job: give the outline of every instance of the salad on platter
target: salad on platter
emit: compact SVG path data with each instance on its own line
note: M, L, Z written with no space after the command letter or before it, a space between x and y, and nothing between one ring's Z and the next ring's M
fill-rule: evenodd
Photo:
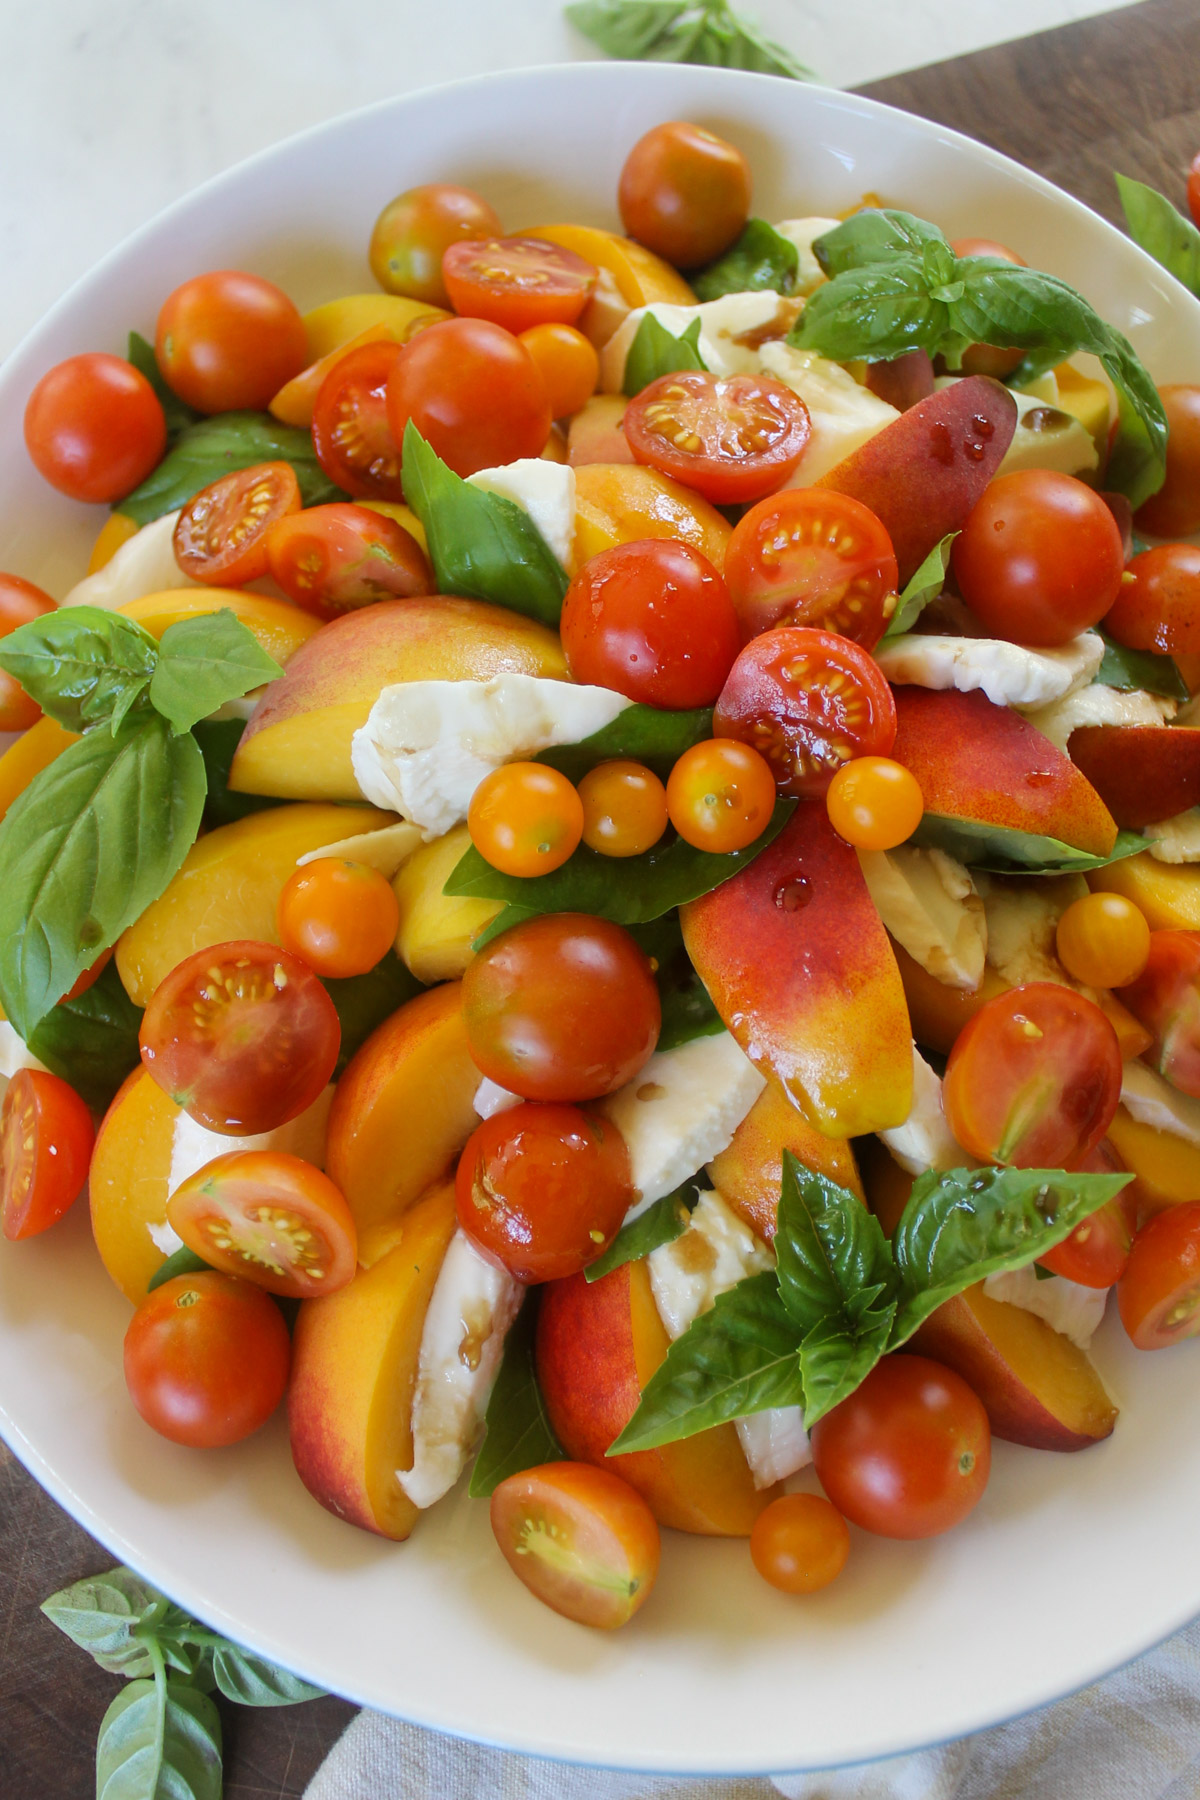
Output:
M339 1519L396 1541L465 1478L515 1575L557 1612L599 1628L628 1622L654 1588L662 1528L746 1539L760 1576L797 1595L833 1582L853 1548L850 1528L922 1539L960 1523L986 1489L993 1436L1058 1453L1102 1446L1119 1414L1087 1352L1110 1299L1138 1349L1168 1349L1200 1331L1200 548L1200 386L1156 387L1126 339L1066 283L990 240L960 240L872 193L846 217L756 218L745 155L702 127L670 120L631 147L617 191L624 234L567 221L506 231L485 197L446 182L406 190L382 211L369 244L378 292L334 296L303 315L277 286L246 270L203 271L164 298L153 342L71 357L42 376L24 414L30 458L62 494L112 507L82 579L58 601L14 571L0 583L0 838L0 1206L9 1257L87 1193L98 1256L134 1309L123 1348L129 1399L151 1429L198 1450L240 1441L286 1404L296 1476Z

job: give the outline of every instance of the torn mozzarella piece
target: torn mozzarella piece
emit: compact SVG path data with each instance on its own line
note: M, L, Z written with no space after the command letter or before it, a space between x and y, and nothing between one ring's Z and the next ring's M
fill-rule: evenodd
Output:
M1200 1099L1182 1092L1142 1062L1134 1060L1124 1063L1121 1097L1121 1103L1135 1120L1155 1130L1173 1134L1196 1146L1200 1146Z
M110 560L100 570L77 583L62 602L62 606L87 605L113 610L149 594L203 586L185 575L176 561L172 537L180 512L175 511L145 525L119 547Z
M420 827L426 842L442 835L466 818L472 796L483 778L509 760L531 757L550 746L577 743L605 727L631 704L625 697L605 688L506 672L484 681L428 680L394 684L384 688L352 742L352 765L361 791L367 799Z
M759 351L764 335L778 325L780 336L789 328L797 313L797 306L773 290L729 294L691 307L657 302L631 311L601 352L601 389L609 394L623 391L626 358L645 316L649 313L671 335L681 338L696 320L701 322L697 350L707 370L719 376L756 373L759 367Z
M797 1404L762 1411L739 1418L734 1423L756 1488L761 1490L787 1478L812 1463L812 1455L801 1409Z
M954 1137L945 1116L942 1098L942 1081L934 1070L924 1059L914 1043L913 1050L913 1101L909 1116L901 1126L882 1131L878 1135L900 1167L916 1176L931 1169L941 1170L972 1165L973 1161L963 1150Z
M467 477L468 484L511 501L528 515L554 555L564 568L572 569L576 508L576 479L573 467L539 458L520 458L507 465L480 470Z
M1058 922L1066 908L1089 893L1085 879L1079 874L1054 877L994 877L978 872L975 879L985 908L988 937L987 961L1012 986L1045 980L1093 995L1094 991L1071 980L1057 956L1056 938Z
M1027 721L1065 753L1071 732L1085 726L1114 725L1162 725L1175 716L1176 706L1174 701L1138 690L1126 691L1093 682L1044 707L1026 711Z
M396 824L353 835L305 853L296 860L298 868L319 859L337 858L366 865L377 870L390 880L422 841L422 834L418 826L404 820Z
M166 1259L185 1246L184 1242L167 1220L159 1224L152 1222L147 1223L148 1234L155 1246Z
M803 297L810 295L826 278L813 249L814 241L838 227L840 220L818 216L784 220L775 225L774 229L794 245L799 255L799 264L793 292Z
M907 953L937 981L964 991L977 991L983 976L987 945L986 914L968 869L943 851L904 845L890 851L858 851L859 861L870 895L885 927Z
M784 382L804 402L811 422L811 436L798 465L785 487L805 487L813 484L901 415L898 410L855 381L845 368L808 350L799 350L779 340L763 344L759 359L762 371Z
M237 1136L213 1132L181 1110L174 1123L168 1189L168 1197L187 1179L217 1157L234 1152L270 1150L287 1152L323 1168L327 1122L334 1091L330 1084L307 1109L292 1120L267 1132Z
M1104 644L1098 633L1086 631L1061 648L1035 649L995 639L905 633L880 643L875 650L876 660L889 681L941 690L982 691L993 704L1026 708L1046 706L1077 691L1091 681L1103 660Z
M523 1097L505 1089L499 1084L485 1077L474 1095L473 1108L479 1118L486 1119L523 1103Z
M729 1144L734 1134L767 1083L730 1034L724 1030L652 1055L634 1080L598 1105L621 1133L627 1147L636 1197L626 1217L629 1221L686 1181Z
M1158 861L1173 864L1200 862L1200 807L1194 807L1167 819L1143 828L1143 834L1149 841L1151 855Z
M984 1282L984 1293L991 1298L1017 1306L1039 1317L1082 1349L1087 1349L1104 1315L1109 1290L1088 1287L1058 1276L1047 1279L1039 1278L1032 1263L1021 1268L988 1276Z
M0 1104L3 1100L10 1080L23 1068L44 1072L46 1066L30 1051L13 1026L7 1019L0 1019Z

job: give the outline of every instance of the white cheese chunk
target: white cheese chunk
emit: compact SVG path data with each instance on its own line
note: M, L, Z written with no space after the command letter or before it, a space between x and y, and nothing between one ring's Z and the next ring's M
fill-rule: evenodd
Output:
M679 1186L725 1148L767 1083L728 1032L723 1031L653 1054L634 1080L599 1105L620 1131L628 1149L636 1198L627 1215L630 1220Z
M1144 835L1150 842L1150 853L1158 861L1173 864L1194 863L1200 861L1200 807L1194 807L1172 817L1143 828Z
M612 722L631 702L610 689L506 672L484 681L414 681L386 686L352 740L352 765L361 791L367 799L420 827L427 842L442 835L466 818L472 796L483 778L507 761L530 757L551 746L579 742Z
M1056 945L1057 924L1065 909L1089 892L1082 875L1051 877L993 877L980 872L975 876L987 919L988 941L987 962L1014 987L1027 982L1048 981L1091 994L1069 978L1058 957Z
M987 947L986 913L968 869L943 851L904 845L890 851L858 851L859 861L871 898L886 929L916 962L940 983L973 993L982 981Z
M1026 713L1027 720L1061 750L1066 751L1071 732L1085 726L1112 725L1161 725L1174 716L1177 704L1172 700L1152 695L1140 690L1124 691L1093 681L1057 701Z
M762 1411L736 1419L735 1427L756 1488L761 1490L787 1478L812 1463L812 1455L801 1409L797 1404Z
M793 348L780 340L763 344L759 359L762 370L782 381L800 397L808 412L813 431L798 465L786 486L805 487L813 484L901 415L898 410L857 382L843 367L812 352Z
M1040 708L1063 698L1091 682L1104 656L1104 643L1096 632L1086 631L1061 648L1035 649L995 639L905 633L879 643L874 655L889 681L940 690L981 691L996 705Z
M677 1239L650 1252L647 1261L653 1295L662 1323L672 1341L682 1336L695 1319L711 1308L718 1295L735 1286L742 1278L774 1267L773 1255L714 1189L701 1194L693 1211L690 1225Z
M791 242L799 252L799 265L793 291L804 297L810 295L826 278L813 250L814 241L838 227L840 220L818 216L780 221L773 228Z
M229 699L213 712L206 716L206 722L224 722L234 720L248 721L253 715L265 691L265 686L260 686L245 695Z
M899 1166L915 1176L931 1169L941 1170L970 1165L973 1160L963 1150L954 1137L945 1116L942 1099L942 1081L913 1044L913 1101L909 1116L903 1125L880 1132L879 1136Z
M164 1257L169 1257L184 1246L184 1241L169 1223L165 1221L160 1224L147 1222L148 1233L155 1246Z
M527 514L559 562L567 569L573 568L573 546L576 512L576 479L574 468L540 458L520 458L509 464L480 470L466 478L470 485L513 502Z
M337 858L366 865L377 870L390 880L422 841L421 828L411 823L402 821L396 824L353 835L305 853L296 860L299 867L320 859Z
M1200 1099L1183 1093L1141 1061L1132 1060L1124 1063L1121 1102L1135 1120L1156 1130L1173 1134L1196 1146L1200 1146Z
M474 1095L473 1107L477 1115L482 1119L487 1119L500 1112L505 1111L523 1103L522 1096L505 1089L499 1084L485 1077Z
M173 532L180 513L176 511L151 522L122 544L104 567L77 583L62 602L62 606L87 605L113 610L149 594L202 586L183 574L176 560L173 545Z
M1088 1287L1058 1276L1044 1279L1038 1277L1032 1263L1021 1268L988 1276L984 1282L984 1291L990 1298L1015 1305L1043 1319L1054 1329L1084 1350L1088 1347L1104 1315L1109 1290Z
M1078 475L1098 467L1098 454L1092 435L1079 420L1041 393L1012 391L1019 412L1014 435L997 472L1003 476L1017 470L1042 469Z
M632 310L602 350L600 388L609 394L622 392L626 358L647 312L669 333L681 338L697 318L701 324L697 348L706 369L720 377L758 372L760 334L778 322L781 332L788 330L796 312L796 306L773 290L729 294L703 304L684 306L658 302Z
M171 1195L188 1178L217 1157L234 1152L265 1150L285 1151L323 1168L326 1130L334 1089L332 1085L327 1087L309 1107L294 1119L270 1131L257 1134L235 1136L211 1131L182 1110L175 1120L167 1195Z
M455 1484L473 1450L499 1368L505 1337L518 1311L525 1289L508 1274L484 1260L460 1229L451 1240L431 1296L423 1327L412 1416L413 1462L411 1469L397 1471L397 1481L414 1505L423 1509L432 1505Z
M0 1102L2 1104L10 1079L24 1068L41 1071L45 1069L45 1065L29 1051L24 1041L7 1019L0 1019Z

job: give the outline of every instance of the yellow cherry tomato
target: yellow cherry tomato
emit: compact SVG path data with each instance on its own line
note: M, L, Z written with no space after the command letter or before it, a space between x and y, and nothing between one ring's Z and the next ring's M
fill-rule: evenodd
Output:
M821 1590L836 1578L847 1560L850 1547L849 1530L843 1517L827 1499L807 1492L781 1496L765 1508L756 1521L750 1535L750 1555L760 1575L773 1586L787 1593L802 1594Z
M918 782L906 767L884 756L863 755L843 764L834 776L826 795L827 812L835 830L845 841L859 848L879 851L893 848L909 839L921 821L925 804Z
M394 944L399 925L399 905L390 884L377 868L336 857L323 857L299 866L283 886L277 910L277 926L281 944L321 976L340 978L366 973L377 965Z
M580 780L578 791L584 812L583 841L590 848L602 854L620 858L638 855L655 845L666 828L668 816L666 790L656 775L643 765L633 761L613 761L598 765Z
M677 832L689 845L717 853L732 852L746 847L762 833L771 818L776 799L775 777L769 765L756 749L733 738L712 738L690 748L675 762L666 789L668 815Z
M583 832L584 808L578 792L562 774L546 765L530 762L512 762L494 771L477 787L468 811L468 828L473 844L491 865L506 874L525 877L551 872L564 864L577 848Z
M1146 966L1150 948L1150 927L1143 913L1130 899L1113 892L1094 892L1076 901L1062 914L1057 927L1057 952L1064 967L1075 980L1096 988L1121 987L1137 979Z
M519 334L519 340L530 354L545 384L555 419L568 417L578 411L596 390L599 378L599 355L592 343L576 327L558 322L548 322L533 326Z

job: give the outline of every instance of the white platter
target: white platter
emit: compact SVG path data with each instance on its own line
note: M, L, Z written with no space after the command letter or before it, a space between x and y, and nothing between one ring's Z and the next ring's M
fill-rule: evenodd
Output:
M153 1436L127 1403L120 1367L127 1306L98 1265L82 1211L44 1239L0 1247L0 1432L35 1475L94 1536L216 1627L354 1700L446 1731L567 1760L662 1772L758 1772L825 1767L893 1753L971 1732L1075 1689L1141 1652L1200 1612L1200 1388L1194 1347L1139 1357L1110 1318L1098 1342L1097 1359L1123 1414L1109 1442L1072 1457L997 1445L991 1486L968 1524L943 1539L910 1546L856 1535L848 1571L829 1592L791 1602L756 1579L744 1544L667 1535L659 1591L631 1628L609 1637L571 1626L531 1600L493 1550L485 1507L460 1495L428 1515L409 1544L395 1547L339 1523L310 1500L293 1473L281 1420L248 1444L225 1452L189 1453ZM1130 336L1158 380L1200 377L1200 306L1112 228L1037 177L952 132L855 97L755 76L699 69L593 63L499 75L401 98L308 132L240 166L161 215L66 296L0 372L0 564L61 594L78 575L102 514L58 499L27 464L20 433L25 397L50 364L81 349L121 350L131 325L151 335L158 303L181 279L207 268L242 266L275 278L303 305L371 285L364 254L373 217L392 194L420 180L453 179L484 190L512 229L560 217L613 225L617 172L634 138L662 118L690 117L732 137L749 153L756 177L755 211L769 218L841 211L871 189L961 235L992 235L1070 280Z

